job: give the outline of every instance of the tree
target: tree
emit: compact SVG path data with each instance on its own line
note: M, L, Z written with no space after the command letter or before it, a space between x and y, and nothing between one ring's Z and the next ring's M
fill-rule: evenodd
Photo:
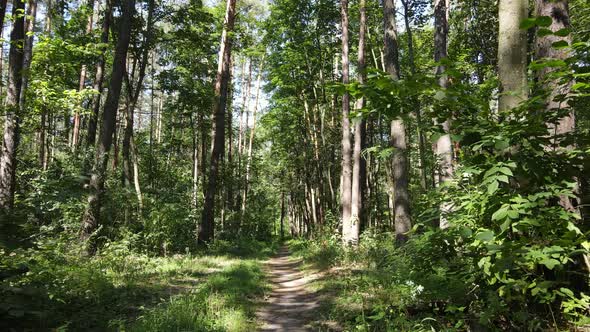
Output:
M73 150L77 149L79 144L80 138L81 120L81 116L79 112L75 112L74 117L74 122L72 136L71 146ZM88 14L87 12L88 17L87 19L86 34L89 35L92 33L93 26L94 8L94 4L95 0L88 0L87 8ZM87 72L87 68L86 64L82 64L80 71L79 82L79 91L85 90L85 84Z
M352 149L351 145L350 120L350 96L348 92L345 92L342 97L342 140L341 142L342 152L341 199L342 215L342 236L344 244L350 244L354 239L351 233L353 222L351 213L352 197L352 170L351 155ZM349 39L348 4L348 0L340 0L341 9L342 49L342 84L349 84Z
M524 0L500 0L499 5L499 25L498 48L498 74L500 82L500 95L498 108L500 112L505 112L517 106L521 102L527 98L528 94L526 71L527 63L527 35L526 30L520 28L521 22L528 17L528 1Z
M358 244L359 238L363 200L363 183L365 178L366 166L364 159L361 154L365 139L365 122L362 116L356 116L354 128L354 147L352 153L353 168L352 169L351 217L349 234L351 243ZM364 84L366 80L365 45L366 41L366 0L361 0L359 6L360 17L359 28L358 59L358 84ZM365 106L365 99L361 96L356 102L354 111L361 112Z
M2 150L2 154L0 158L0 208L3 213L10 213L13 207L16 182L17 152L19 144L21 114L20 109L20 96L22 84L22 74L24 54L22 44L24 40L24 10L25 6L23 1L15 1L13 6L12 15L14 19L10 35L10 40L8 78L7 96L5 101L6 115L4 130Z
M400 243L404 242L411 227L410 206L408 187L409 176L408 171L408 166L406 134L406 128L403 120L399 119L395 119L391 121L390 130L390 145L393 149L392 171L393 175L393 186L392 191L394 194L393 204L394 210L396 242ZM393 0L385 0L383 4L384 34L384 64L386 72L396 81L399 77L399 71L398 48L395 14L395 4Z
M207 177L208 184L205 188L205 200L202 213L202 218L198 238L199 242L203 243L207 243L214 239L215 196L217 189L217 180L221 159L224 154L225 138L225 114L227 103L227 99L230 76L230 68L232 39L231 34L234 28L236 0L227 0L226 11L220 46L213 104L213 121L212 132L213 142L211 152L210 162Z
M106 46L109 40L109 34L112 17L112 0L105 0L105 8L101 31L100 42L104 45L100 53L98 61L96 65L96 69L93 87L97 94L93 96L91 105L92 109L92 112L89 117L88 122L88 130L86 140L87 147L94 147L96 140L96 134L98 126L98 120L100 108L100 101L103 90L103 86L105 66L105 58Z
M112 145L120 94L124 75L127 55L131 34L131 23L134 13L134 0L127 0L122 3L121 7L121 18L119 22L118 37L108 90L107 98L103 110L102 123L96 155L89 185L90 191L86 208L82 222L80 237L84 240L88 240L99 224L100 212L105 189L106 173L110 150ZM92 252L92 245L89 251Z
M448 21L449 11L449 0L436 0L434 6L434 13L435 19L434 24L435 28L434 41L434 60L438 63L436 69L436 74L438 77L439 84L442 88L446 88L448 84L448 79L445 73L446 66L440 61L445 61L447 57ZM452 163L453 157L453 146L450 133L450 119L446 119L442 124L443 134L437 139L435 153L439 162L438 173L438 184L441 185L447 183L452 179L453 173L453 167ZM440 228L447 228L449 225L445 214L450 213L451 207L449 202L442 202L440 206L441 214L439 224Z
M571 83L565 84L560 84L558 80L548 77L551 72L555 70L550 67L546 67L539 70L538 77L544 87L549 93L546 108L550 110L568 109L570 110L565 117L561 117L557 124L549 124L550 136L560 136L574 131L575 127L575 116L573 110L569 107L567 97L570 93ZM552 18L551 25L546 28L552 32L565 31L571 28L569 13L568 0L551 1L545 0L536 0L535 13L536 17L548 17ZM553 47L554 43L561 43L566 42L569 46L572 41L571 32L561 36L551 33L537 36L535 46L535 59L540 60L548 59L565 60L571 56L570 51L566 48L561 48ZM557 139L554 143L554 150L558 143Z

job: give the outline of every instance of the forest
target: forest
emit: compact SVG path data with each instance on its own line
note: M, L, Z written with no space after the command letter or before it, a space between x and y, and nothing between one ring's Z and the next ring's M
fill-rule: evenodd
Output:
M0 131L0 331L590 331L590 3L583 0L0 0Z

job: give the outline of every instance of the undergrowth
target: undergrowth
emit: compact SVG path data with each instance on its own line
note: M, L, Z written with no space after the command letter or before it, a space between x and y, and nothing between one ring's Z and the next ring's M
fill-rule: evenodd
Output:
M38 241L32 248L11 250L0 248L0 329L79 331L89 330L107 331L250 331L257 325L254 316L256 306L255 302L267 289L261 268L261 260L273 251L274 246L251 239L244 239L231 246L224 242L214 243L207 249L195 253L187 252L166 257L152 256L132 250L128 242L122 241L106 244L94 258L81 255L82 249L71 239L52 239L46 238Z
M370 231L365 232L357 249L344 249L338 236L317 237L313 240L294 239L289 241L289 246L295 255L303 258L307 269L318 269L327 272L311 286L325 295L321 308L322 321L317 328L322 331L335 322L345 331L504 331L509 330L520 331L573 330L589 322L582 307L577 317L564 315L560 310L563 306L537 304L530 297L528 301L513 303L497 291L501 285L487 283L484 271L478 267L476 259L459 244L453 247L454 231L429 230L413 236L405 245L396 248L394 237L388 233L377 234Z

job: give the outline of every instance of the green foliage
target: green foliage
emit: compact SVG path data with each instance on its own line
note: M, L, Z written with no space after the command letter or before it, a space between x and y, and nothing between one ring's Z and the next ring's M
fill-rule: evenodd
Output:
M141 331L155 331L185 329L204 331L247 331L252 329L255 309L254 298L259 297L267 290L259 261L249 254L254 252L261 260L274 251L260 243L242 241L241 249L232 248L232 254L240 255L241 259L229 258L220 246L216 251L218 256L187 253L168 257L153 257L133 251L131 241L110 242L104 245L98 254L91 258L79 254L84 250L74 240L52 236L39 238L32 249L0 250L0 328L39 328L46 329L59 328L72 331L93 329L104 330L127 329Z

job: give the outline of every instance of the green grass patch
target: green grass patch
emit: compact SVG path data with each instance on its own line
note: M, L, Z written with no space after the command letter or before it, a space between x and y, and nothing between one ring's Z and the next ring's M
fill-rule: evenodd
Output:
M210 250L167 257L155 257L131 251L125 243L112 243L106 246L93 258L84 257L74 243L63 240L40 241L34 248L9 250L0 248L0 330L11 328L34 330L44 330L57 329L63 331L97 330L104 331L126 330L131 331L249 331L255 328L256 300L261 297L268 288L261 269L262 259L273 252L273 246L254 241L250 244L255 247L242 250L236 246L227 254L219 247Z

